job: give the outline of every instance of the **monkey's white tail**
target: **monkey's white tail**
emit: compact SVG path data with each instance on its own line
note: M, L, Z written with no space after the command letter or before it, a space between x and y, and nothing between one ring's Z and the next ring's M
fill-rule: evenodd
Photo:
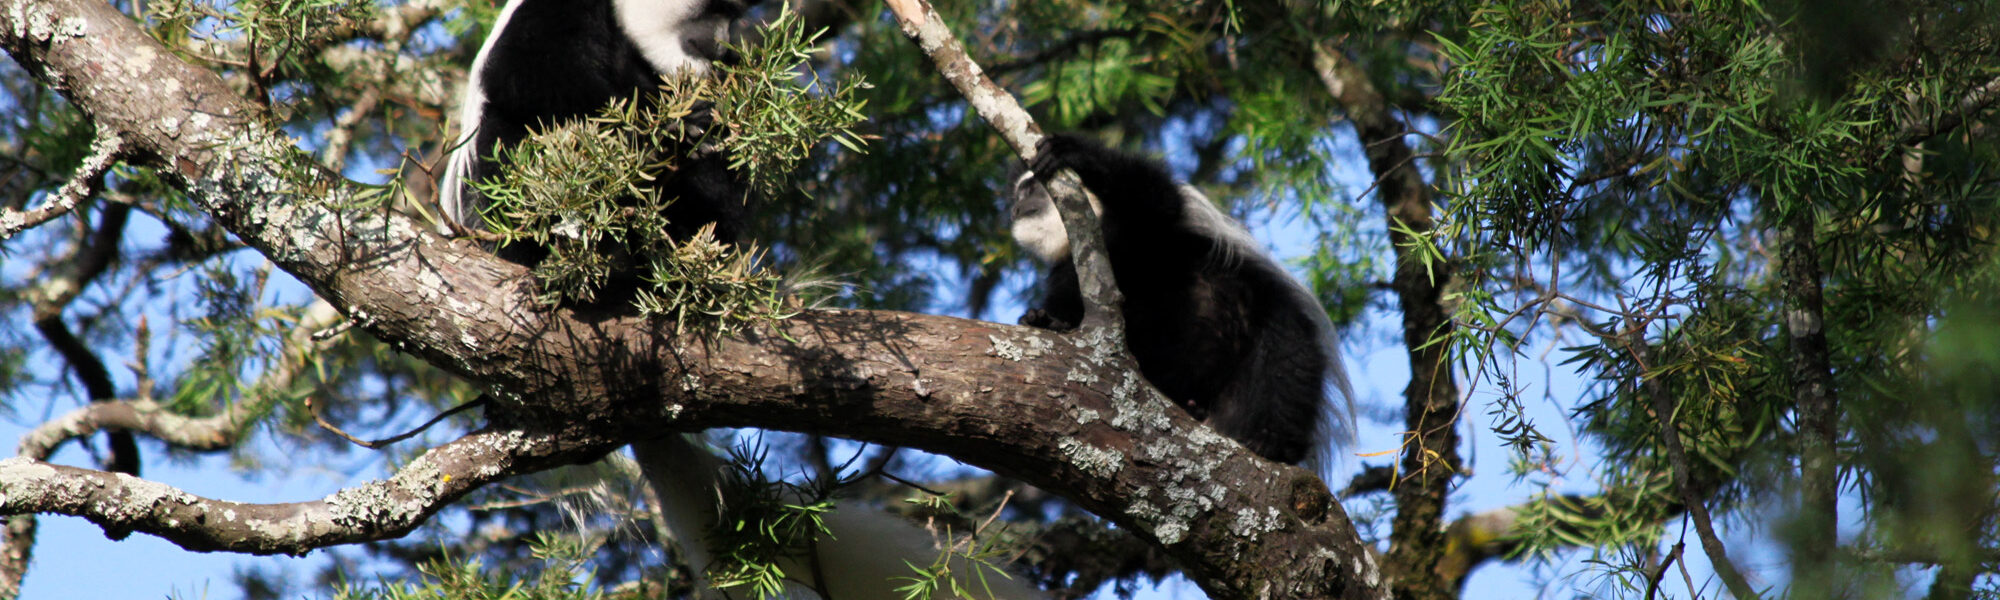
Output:
M931 534L903 518L863 506L842 506L822 516L829 533L815 542L815 557L790 559L781 567L796 581L789 585L785 597L797 600L819 599L814 589L823 589L836 600L902 600L907 596L896 589L910 582L906 578L916 574L911 565L930 565L940 553ZM679 546L687 563L696 571L698 596L734 599L748 594L709 592L703 571L715 557L705 541L706 532L712 530L725 501L718 483L725 461L680 434L632 444L637 461L659 500L658 510L668 533ZM964 596L953 594L949 585L932 595L937 599L986 600L989 588L992 600L1039 600L1046 596L1020 578L1009 579L988 572L982 584L973 573L954 573L961 589L972 590ZM814 579L814 572L823 573L828 580L822 585Z

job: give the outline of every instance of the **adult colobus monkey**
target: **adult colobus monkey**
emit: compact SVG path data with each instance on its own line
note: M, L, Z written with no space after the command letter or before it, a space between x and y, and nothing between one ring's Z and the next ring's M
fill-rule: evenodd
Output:
M615 99L630 99L658 88L664 75L707 73L714 62L728 60L726 49L730 26L756 0L508 0L472 64L459 109L460 134L439 187L439 202L447 218L474 230L485 230L485 201L470 184L499 172L492 155L497 146L517 144L533 129L588 116ZM719 152L682 163L673 174L658 183L663 196L678 199L667 208L672 239L685 239L703 224L716 223L716 240L733 243L742 227L744 188Z
M1144 376L1159 390L1201 420L1267 459L1295 465L1326 450L1331 439L1347 436L1350 412L1329 406L1329 389L1347 399L1349 392L1329 321L1317 299L1267 255L1242 226L1221 212L1193 187L1176 184L1161 163L1110 149L1075 135L1044 137L1030 171L1015 179L1012 209L1014 237L1036 255L1054 265L1046 279L1044 303L1021 317L1021 324L1056 330L1070 330L1080 323L1084 308L1066 232L1043 183L1065 167L1078 173L1100 220L1114 277L1124 297L1126 341Z

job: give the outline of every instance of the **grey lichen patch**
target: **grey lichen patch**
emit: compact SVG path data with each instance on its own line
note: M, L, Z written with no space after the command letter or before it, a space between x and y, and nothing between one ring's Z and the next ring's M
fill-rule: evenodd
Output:
M1199 452L1230 452L1239 446L1210 427L1201 427L1190 431L1187 437L1193 448Z
M377 526L384 523L384 519L397 513L391 489L385 482L375 481L356 487L339 490L325 501L333 524L343 527L354 528Z
M73 17L60 20L56 19L54 7L44 3L17 0L8 7L10 20L15 24L14 35L40 42L50 42L60 35L67 37L81 37L85 28L85 23L82 19Z
M1265 507L1265 512L1260 514L1255 508L1245 507L1237 510L1233 518L1228 525L1229 530L1238 537L1249 541L1253 541L1263 534L1281 530L1284 524L1276 508Z
M0 507L4 507L17 496L32 496L32 494L22 494L18 492L34 483L57 475L57 471L52 467L22 456L17 456L0 461L0 492L7 492L0 496Z
M1189 525L1186 521L1176 518L1170 518L1164 520L1154 527L1154 533L1163 545L1174 545L1184 538L1189 529Z
M1180 517L1192 518L1212 510L1216 505L1214 501L1193 488L1173 486L1163 488L1162 495L1171 502L1167 507L1168 513Z
M1124 454L1116 450L1094 447L1076 438L1064 437L1058 443L1060 449L1073 465L1087 473L1100 478L1108 478L1119 472L1123 468Z
M1002 337L998 335L988 335L992 347L987 353L988 355L1015 361L1032 360L1045 355L1054 347L1052 342L1040 335L1028 334L1016 340Z
M1142 487L1136 496L1140 496L1125 507L1124 512L1140 523L1151 525L1155 535L1163 544L1170 545L1183 539L1188 528L1185 518L1161 510L1159 506L1144 498L1150 488Z
M1111 328L1101 327L1086 328L1080 335L1069 336L1077 348L1084 350L1083 358L1092 365L1101 367L1113 363L1124 350L1124 341L1121 336L1115 335Z
M1093 384L1099 381L1098 375L1084 364L1080 363L1076 363L1065 375L1066 382L1072 382L1088 384Z
M1015 344L1010 340L1002 338L996 335L988 335L989 340L992 345L987 354L993 356L1012 361L1021 361L1026 359L1025 349Z
M1101 418L1099 411L1078 406L1071 406L1068 411L1078 424L1088 424Z
M1380 570L1371 553L1362 552L1351 565L1356 574L1360 576L1369 587L1378 587L1382 584Z
M1112 426L1126 431L1141 432L1157 432L1167 430L1171 423L1166 411L1169 406L1163 401L1143 393L1141 381L1136 374L1128 372L1125 380L1112 390L1112 403L1113 415L1109 422Z

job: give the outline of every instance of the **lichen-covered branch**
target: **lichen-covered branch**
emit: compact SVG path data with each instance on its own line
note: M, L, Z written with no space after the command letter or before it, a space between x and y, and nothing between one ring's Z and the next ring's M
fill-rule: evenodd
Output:
M391 477L342 490L320 500L292 503L250 504L203 498L167 485L120 474L56 465L21 456L0 461L0 514L53 513L82 517L102 527L109 538L121 539L135 531L156 535L189 550L294 555L333 545L396 538L408 533L437 511L473 489L500 478L588 458L608 450L612 446L577 442L557 435L488 430L473 433L418 456Z

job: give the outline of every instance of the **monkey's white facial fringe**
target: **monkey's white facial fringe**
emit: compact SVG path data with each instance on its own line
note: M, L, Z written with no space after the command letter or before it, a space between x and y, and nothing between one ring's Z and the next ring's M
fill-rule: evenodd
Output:
M1043 261L1054 263L1069 257L1070 247L1066 229L1045 186L1035 183L1032 171L1019 176L1014 185L1014 202L1011 208L1012 221L1011 232L1014 239ZM1085 192L1095 216L1102 217L1104 208L1098 198Z
M729 20L720 18L702 18L701 12L708 2L642 0L614 0L618 24L658 73L669 76L679 74L705 75L710 65L708 59L687 53L688 42L692 40L716 41L728 39Z

